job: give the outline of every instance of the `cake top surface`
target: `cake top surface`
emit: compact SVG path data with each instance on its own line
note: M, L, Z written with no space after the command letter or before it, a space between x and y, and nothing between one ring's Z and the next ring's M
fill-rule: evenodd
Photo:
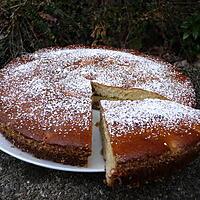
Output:
M57 48L43 49L31 54L23 56L10 63L7 67L0 72L0 84L8 88L15 82L21 82L21 86L14 85L16 93L20 90L19 88L24 86L24 90L34 96L45 90L47 90L50 85L61 87L67 91L76 95L84 95L90 97L92 96L91 82L95 82L108 86L128 88L136 88L154 92L171 100L190 106L194 105L195 99L195 95L193 87L189 79L176 70L173 66L169 64L148 56L138 55L135 53L98 48L87 48L75 46L74 47L64 48ZM29 89L27 91L27 84L29 85Z
M45 135L48 130L50 134L67 134L72 131L73 127L80 130L88 130L91 124L91 101L92 91L91 82L95 82L109 86L128 88L139 88L157 93L167 98L190 106L194 104L194 93L190 80L175 70L173 66L153 58L126 52L100 48L87 48L76 46L71 47L43 49L32 54L28 54L11 61L4 69L0 70L0 110L1 114L0 119L16 129L28 128L28 131L33 130L34 134L39 131L41 135Z
M146 136L150 138L157 137L163 134L167 134L170 135L171 130L174 134L176 131L183 134L187 133L189 134L190 129L192 129L196 126L200 124L200 110L194 109L190 107L182 105L181 104L166 100L150 99L144 99L146 100L132 101L112 101L102 100L101 104L109 133L113 136L119 137L127 134L131 134L135 135L147 133L147 129L149 130L149 134Z
M167 160L176 158L196 148L200 140L200 111L187 106L181 105L181 104L166 100L146 99L145 100L131 101L110 101L102 100L101 102L103 126L105 133L108 137L112 148L112 152L118 163L131 163L136 160L141 162L143 164L152 159L162 162L163 158L167 158Z
M91 125L92 117L91 115L92 105L90 96L92 91L90 83L88 80L81 81L82 77L80 76L73 78L66 73L61 74L61 68L53 63L52 66L50 60L47 61L43 60L32 60L32 55L27 55L25 61L21 58L17 59L16 67L13 63L7 66L7 67L0 71L0 110L1 114L0 118L0 122L5 124L14 130L18 131L24 135L40 141L48 140L49 143L56 142L54 143L62 145L66 143L75 141L80 142L80 134L89 136L84 140L89 143L90 139L88 139L91 134ZM65 137L61 140L58 138ZM75 138L72 140L71 137Z

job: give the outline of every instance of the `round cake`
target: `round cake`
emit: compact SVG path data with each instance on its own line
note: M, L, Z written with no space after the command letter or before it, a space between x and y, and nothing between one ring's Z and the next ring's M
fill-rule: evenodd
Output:
M151 57L131 50L115 49L100 47L69 46L64 48L51 48L39 50L32 54L28 54L15 59L3 68L0 72L0 131L17 146L22 149L32 153L38 157L52 160L73 165L83 166L87 164L87 159L91 154L92 132L92 108L99 108L99 102L101 99L114 100L142 100L146 98L168 100L176 102L186 106L194 107L196 103L195 100L195 93L191 81L173 66L156 58Z

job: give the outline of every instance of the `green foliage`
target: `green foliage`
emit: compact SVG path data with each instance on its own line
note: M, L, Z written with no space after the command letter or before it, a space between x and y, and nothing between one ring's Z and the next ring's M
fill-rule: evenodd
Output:
M200 13L196 13L186 19L183 23L181 27L183 34L182 41L183 39L183 45L185 49L187 49L188 54L192 57L197 56L195 55L200 54Z
M162 47L177 54L184 56L195 56L199 47L193 50L195 43L199 41L199 28L196 29L200 24L191 18L188 18L188 21L184 21L186 17L199 10L198 5L188 1L188 3L174 4L174 1L156 1L126 0L122 1L106 0L96 0L92 1L88 0L64 0L66 1L59 0L55 1L47 0L1 0L0 7L0 65L6 62L12 58L26 52L31 52L37 49L45 47L58 45L63 46L70 44L100 45L106 45L125 48L133 48L145 51L149 51L157 47ZM181 37L184 33L184 38Z

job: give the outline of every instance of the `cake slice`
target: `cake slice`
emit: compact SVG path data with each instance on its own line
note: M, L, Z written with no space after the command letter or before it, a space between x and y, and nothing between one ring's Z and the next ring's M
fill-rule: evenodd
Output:
M188 163L199 152L200 136L200 111L177 103L166 100L146 99L145 100L131 101L113 101L103 100L100 102L101 108L101 129L103 140L104 155L106 162L106 180L108 185L111 186L121 183L132 184L142 183L144 181L166 175L181 167L184 164Z

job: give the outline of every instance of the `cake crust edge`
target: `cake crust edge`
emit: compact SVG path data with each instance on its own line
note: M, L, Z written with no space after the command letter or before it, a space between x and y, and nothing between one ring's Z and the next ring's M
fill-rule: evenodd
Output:
M54 144L49 144L42 141L37 141L33 139L26 137L19 132L14 131L7 127L0 126L0 130L4 137L9 141L15 146L23 151L33 154L36 157L40 159L50 160L59 163L61 163L74 166L87 166L88 160L88 158L91 154L91 148L86 145L87 146L81 146L67 145L63 146Z

